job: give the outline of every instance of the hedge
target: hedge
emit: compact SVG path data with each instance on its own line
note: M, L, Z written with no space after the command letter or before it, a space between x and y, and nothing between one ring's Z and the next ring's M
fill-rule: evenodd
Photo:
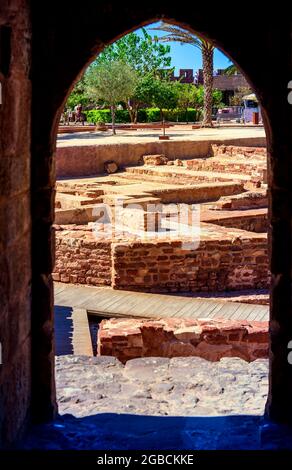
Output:
M111 122L111 111L108 109L103 109L101 110L93 110L85 111L86 117L87 117L86 121L92 123L103 122ZM130 118L129 114L127 110L117 110L116 113L116 122L119 123L126 123L130 122Z
M157 122L161 120L161 114L159 108L144 108L138 110L138 122L142 123L153 122ZM102 110L95 110L85 111L87 122L93 123L102 122L111 123L111 113L109 109L104 109ZM165 120L173 122L186 122L186 110L182 109L176 109L172 110L165 110L164 112ZM127 123L131 122L129 114L127 110L116 110L116 123ZM193 122L201 120L201 111L193 108L188 108L188 121Z

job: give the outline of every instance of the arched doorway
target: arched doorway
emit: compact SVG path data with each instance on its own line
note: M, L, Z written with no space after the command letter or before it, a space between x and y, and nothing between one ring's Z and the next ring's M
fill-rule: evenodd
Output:
M287 360L287 345L292 336L291 297L291 233L290 222L291 178L290 166L292 144L290 132L292 120L291 110L287 104L287 83L291 72L288 60L280 75L273 71L268 78L262 71L268 72L270 63L277 64L277 53L269 51L270 33L266 30L263 19L259 17L256 41L253 34L246 36L238 33L238 26L234 24L232 12L224 12L224 23L230 21L227 28L222 28L223 13L219 11L215 18L210 18L209 5L197 7L194 12L182 8L180 12L163 2L148 2L146 6L127 7L108 4L101 8L88 2L70 11L72 31L66 28L68 9L51 4L44 6L34 5L32 13L33 31L32 79L33 87L32 128L32 208L33 230L32 257L33 276L32 293L32 359L33 363L32 376L33 391L32 406L34 417L40 421L52 418L55 408L55 402L53 354L52 297L53 234L51 227L53 219L54 158L56 129L63 102L77 77L85 67L104 46L137 27L163 18L169 22L180 25L205 37L218 46L237 63L246 76L261 101L267 136L270 176L270 239L272 268L270 393L268 407L270 417L279 421L291 422L292 410L290 399L292 388L292 370ZM286 38L285 51L287 58L291 52L287 24L282 33ZM77 34L78 42L68 40L73 31ZM285 126L279 126L279 115L285 122Z

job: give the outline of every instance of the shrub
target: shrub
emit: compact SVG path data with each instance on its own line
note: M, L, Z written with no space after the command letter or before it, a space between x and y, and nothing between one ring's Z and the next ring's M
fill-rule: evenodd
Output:
M138 123L144 123L159 122L161 119L161 114L159 108L143 108L138 110ZM108 109L104 109L100 110L93 110L85 111L86 117L88 122L96 124L98 122L111 122L111 111ZM179 122L186 122L186 110L182 109L174 109L172 110L165 110L164 113L166 121ZM116 110L116 123L130 123L130 118L129 114L127 110ZM202 113L200 109L189 108L187 117L189 122L200 121Z

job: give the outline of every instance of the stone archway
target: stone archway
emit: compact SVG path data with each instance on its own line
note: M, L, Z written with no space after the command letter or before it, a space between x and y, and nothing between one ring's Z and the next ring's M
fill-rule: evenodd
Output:
M257 27L243 31L234 20L234 11L222 9L213 14L208 3L197 5L193 10L183 7L179 9L164 1L152 1L139 5L117 4L113 2L99 3L85 0L79 5L68 6L55 0L44 2L14 0L12 7L5 8L0 23L12 25L12 67L16 64L15 75L7 84L9 92L5 109L20 109L25 120L10 122L11 126L20 136L18 152L29 152L24 132L31 136L31 179L29 188L31 199L31 210L29 215L32 225L31 263L32 275L31 331L32 341L32 389L28 386L24 391L23 418L13 419L13 397L17 398L17 380L13 376L2 393L4 403L9 394L9 406L0 414L2 420L10 420L10 441L14 438L24 422L27 409L35 421L43 421L53 418L56 409L54 377L52 272L54 255L54 235L52 229L54 209L54 159L56 130L59 114L66 95L81 71L104 46L135 28L162 18L196 32L207 38L219 47L237 63L245 74L261 101L266 129L269 159L270 239L272 280L271 301L271 315L270 390L267 411L271 418L280 422L292 423L292 369L287 360L288 352L287 345L292 336L292 298L291 294L292 242L291 210L292 192L292 109L287 100L287 86L292 77L292 64L291 21L286 11L282 10L278 13L270 6L259 12L253 11L253 23ZM25 85L26 93L17 105L11 95L13 90L18 93L20 84ZM3 165L3 179L11 179L12 167ZM16 152L7 141L9 135L4 133L0 137L11 153ZM17 41L31 45L21 55ZM32 95L31 107L27 81L31 79ZM19 288L26 288L27 278L19 280ZM24 352L27 364L30 356L30 350L28 345ZM23 372L26 380L30 381L30 370ZM279 70L279 51L284 59ZM8 286L4 286L5 293L12 298ZM30 244L30 235L27 231L25 241ZM16 259L11 269L15 273L17 264ZM19 64L15 61L16 54L20 54ZM10 210L11 221L17 217ZM16 306L17 313L22 310L21 305ZM28 319L30 312L26 310L25 314Z
M286 89L289 76L289 61L280 76L266 76L262 71L271 70L270 65L276 58L269 49L270 33L266 30L263 20L255 43L253 35L243 37L231 23L228 28L222 28L219 18L215 21L211 19L207 7L202 6L193 12L183 10L179 12L161 2L148 2L146 7L120 7L109 4L100 10L88 3L70 12L72 24L79 25L80 33L78 47L64 40L64 17L67 13L63 8L56 17L52 8L33 9L33 15L43 18L39 25L33 22L33 65L32 82L38 84L33 93L33 156L33 240L33 267L34 271L33 294L33 383L36 399L33 403L34 415L40 419L51 417L54 407L53 352L50 346L52 342L52 287L50 274L52 266L52 241L51 225L53 218L53 166L56 126L62 104L70 87L80 72L106 44L142 25L162 18L197 32L215 43L239 64L261 101L267 135L269 162L270 207L271 211L270 239L273 281L271 303L271 370L270 393L267 410L271 417L281 421L292 421L292 408L289 402L292 389L292 370L287 361L287 344L292 335L291 298L290 294L291 238L289 199L291 172L285 172L291 160L291 139L288 128L291 123L291 108L287 106ZM286 58L292 48L288 40L288 27L286 32L281 33L286 35ZM42 59L45 45L51 52L45 65ZM285 121L287 126L278 126L279 114ZM223 20L228 21L226 11ZM41 317L36 313L42 309ZM42 100L43 108L39 104Z

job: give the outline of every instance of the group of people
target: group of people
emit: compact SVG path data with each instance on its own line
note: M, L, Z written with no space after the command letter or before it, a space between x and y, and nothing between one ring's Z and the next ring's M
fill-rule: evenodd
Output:
M77 104L74 108L74 110L68 109L69 110L63 112L61 118L61 122L69 126L70 122L74 122L74 124L79 123L77 122L82 123L83 126L86 120L86 116L83 112L82 106L81 104Z

